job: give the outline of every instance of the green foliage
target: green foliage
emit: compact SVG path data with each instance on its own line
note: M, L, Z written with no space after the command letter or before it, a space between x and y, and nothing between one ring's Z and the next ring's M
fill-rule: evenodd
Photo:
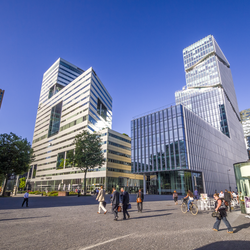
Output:
M22 178L20 178L19 181L19 187L20 189L24 189L26 185L26 178L24 177Z
M81 132L83 133L78 134L75 138L74 142L75 146L75 154L72 153L68 158L72 165L73 166L80 168L85 173L84 178L85 179L84 184L84 194L86 194L86 174L89 169L92 169L96 167L100 167L104 164L105 160L103 156L101 145L102 141L100 135L99 135L95 133L91 134L86 131Z
M124 135L128 137L130 137L125 133L121 134Z
M32 150L30 143L26 140L28 139L23 139L19 137L13 133L8 134L4 133L6 134L0 134L0 175L4 175L6 179L6 184L11 175L17 175L22 174L28 171L29 169L29 165L33 160L34 162L35 157L33 154L33 148ZM5 186L3 192L3 194L5 190Z
M76 192L69 192L69 195L78 195L78 193Z

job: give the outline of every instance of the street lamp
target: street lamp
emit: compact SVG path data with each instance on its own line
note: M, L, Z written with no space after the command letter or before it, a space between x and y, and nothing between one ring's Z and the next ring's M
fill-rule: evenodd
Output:
M229 174L230 169L228 170L227 171L229 184L229 191L231 191L230 181Z

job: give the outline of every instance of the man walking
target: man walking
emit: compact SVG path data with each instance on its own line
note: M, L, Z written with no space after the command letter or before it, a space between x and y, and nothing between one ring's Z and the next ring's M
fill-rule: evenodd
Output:
M128 192L124 191L123 187L122 189L121 187L121 194L122 192L121 198L122 196L123 213L123 220L126 220L126 213L129 219L130 217L130 216L128 212L127 213L127 209L129 202L129 196Z
M26 191L25 195L24 193L24 199L22 204L22 208L23 206L26 201L26 207L28 207L28 203L29 191Z
M113 211L115 218L113 219L117 221L118 217L118 213L117 209L118 211L119 201L119 192L116 191L115 187L113 187L113 194L111 202L112 207L112 211Z
M107 212L107 211L103 205L103 202L105 202L105 191L103 190L103 186L101 186L101 189L98 194L96 200L100 201L99 202L99 208L97 213L100 214L101 210L101 208L104 212L105 215Z
M228 204L227 208L231 213L231 195L226 188L224 194L224 199Z

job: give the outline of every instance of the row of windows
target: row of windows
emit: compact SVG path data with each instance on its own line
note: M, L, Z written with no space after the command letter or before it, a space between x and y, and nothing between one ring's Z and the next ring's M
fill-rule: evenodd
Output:
M67 64L62 61L60 61L60 65L61 65L73 71L74 72L79 73L77 74L82 74L84 71L81 69L77 68L77 69Z
M79 118L78 119L69 123L65 125L60 128L60 131L62 131L69 128L82 122L86 121L87 117L88 116L84 116Z
M112 159L108 159L108 162L110 162L124 165L131 166L131 163L126 162Z
M131 143L131 141L122 137L115 135L111 133L109 133L109 137L110 136L119 140L121 140L128 143Z
M109 171L116 172L128 173L132 173L130 172L132 171L119 169L107 167L108 172Z
M127 147L113 142L109 141L108 140L108 144L113 146L122 148L130 151L132 149L129 147ZM105 143L106 143L106 142L105 141Z
M130 158L131 158L131 155L126 154L119 152L111 150L108 150L108 153L111 154L112 154L125 157Z
M53 99L46 103L46 105L50 105L51 106L55 103L59 101L64 97L70 93L75 89L79 87L79 86L74 87L76 88L71 89L73 86L84 78L88 76L89 76L90 73L87 74L79 79L73 84L68 88L64 90L62 90L58 96L54 99ZM46 113L47 109L45 109L41 115L40 113L38 117L37 118L37 122L39 122L39 118ZM66 95L62 95L65 91L69 91ZM90 76L89 78L85 80L82 84L90 79ZM52 103L50 102L55 101ZM41 121L43 119L42 117Z
M96 77L95 74L93 75L95 79L99 84L99 85L107 96L107 97L111 103L111 107L112 105L112 100L109 96L105 90L102 85Z
M95 81L94 82L92 77L92 86L93 88L99 96L99 97L107 107L111 110L112 110L111 106L112 108L112 105L108 104L107 103L100 94L101 93L102 93L102 90L101 92L100 88L99 89ZM100 92L100 93L98 92L94 86L94 83L96 85ZM106 96L105 99L107 100Z

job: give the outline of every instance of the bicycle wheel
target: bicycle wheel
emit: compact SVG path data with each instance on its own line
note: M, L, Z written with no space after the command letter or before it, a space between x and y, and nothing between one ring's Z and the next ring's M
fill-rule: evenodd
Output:
M184 203L182 203L181 207L181 211L184 213L188 212L187 211L187 205Z
M190 211L191 211L192 215L197 215L198 213L198 208L196 204L192 204Z

